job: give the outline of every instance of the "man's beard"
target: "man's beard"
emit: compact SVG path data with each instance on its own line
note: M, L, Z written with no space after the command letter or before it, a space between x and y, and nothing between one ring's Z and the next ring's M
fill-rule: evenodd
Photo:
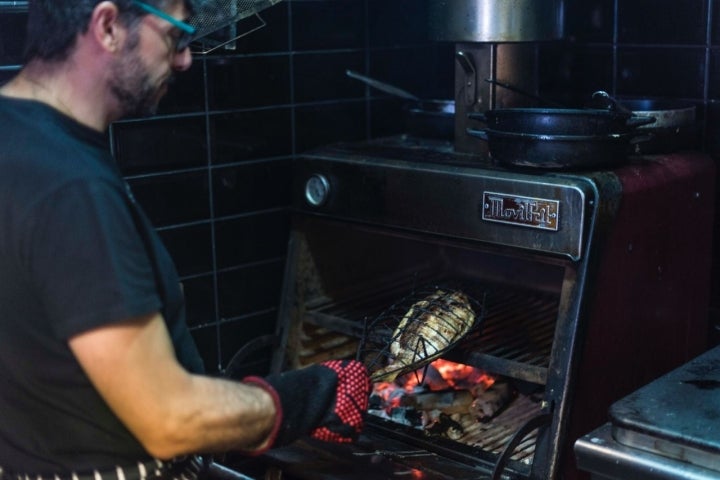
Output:
M153 115L157 112L158 104L163 94L162 90L170 80L169 78L158 84L153 83L142 61L137 53L137 48L125 52L119 61L112 66L113 73L110 88L119 104L121 117L140 117Z

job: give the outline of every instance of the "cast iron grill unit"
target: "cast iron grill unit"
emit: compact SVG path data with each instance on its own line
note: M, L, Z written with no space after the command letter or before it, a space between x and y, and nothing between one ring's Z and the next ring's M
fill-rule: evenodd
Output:
M543 479L574 478L571 441L603 421L607 405L637 385L638 380L619 377L595 390L595 376L607 377L607 361L619 372L638 356L662 346L667 355L646 360L650 376L697 354L704 338L691 284L684 290L688 300L674 303L655 282L658 239L674 236L677 228L685 235L703 235L710 214L705 204L685 205L678 198L705 198L712 175L703 171L710 162L703 158L678 156L611 172L551 173L505 171L439 145L403 138L350 145L329 146L298 158L293 167L292 224L272 370L290 369L332 358L356 356L369 323L396 302L424 286L448 282L467 286L486 307L481 324L442 358L469 365L513 382L519 393L510 405L486 423L470 426L459 441L418 434L416 429L380 418L371 418L358 444L338 446L318 445L308 442L269 453L263 458L293 478L313 480L353 478L352 472L362 471L364 478L389 478L421 472L425 479L476 478ZM674 271L698 269L695 250L673 248ZM618 294L614 289L620 269L636 284L650 285L652 290ZM618 214L620 199L632 208L657 208L662 217ZM674 328L657 328L656 312L662 303ZM640 239L651 245L628 255L627 242ZM592 346L599 335L622 338L597 349ZM668 352L678 334L689 341ZM625 183L635 189L630 197L622 197ZM584 402L579 410L572 407L575 401ZM624 318L627 309L632 309L632 319ZM616 233L629 231L630 240ZM665 275L664 284L675 279Z

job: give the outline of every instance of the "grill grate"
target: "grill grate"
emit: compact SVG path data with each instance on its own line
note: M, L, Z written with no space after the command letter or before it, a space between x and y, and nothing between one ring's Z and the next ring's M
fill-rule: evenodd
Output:
M540 384L546 383L559 302L559 295L546 292L522 290L505 286L479 284L466 281L440 282L458 284L474 298L482 298L485 310L481 327L471 332L458 347L448 355L448 359L475 366L496 374ZM346 336L348 342L363 338L365 322L378 317L399 298L407 296L409 302L414 300L407 292L423 290L404 282L383 281L376 283L376 288L358 292L351 296L335 300L323 299L309 303L303 323L319 326ZM306 350L307 345L301 339L302 347L298 350ZM309 331L304 336L313 337Z
M491 285L468 281L448 280L431 283L459 285L473 298L481 298L484 311L481 325L472 331L445 357L450 360L475 366L493 374L544 385L549 364L559 303L559 294L534 290L530 291L501 285ZM297 364L301 366L328 359L355 355L366 332L366 323L381 316L400 297L411 303L417 300L410 292L427 292L425 287L418 288L418 280L408 281L387 278L377 281L373 288L356 290L350 295L332 300L326 297L312 300L306 303L299 341ZM453 442L493 455L500 455L510 440L527 421L541 413L540 392L530 395L520 394L500 413L489 421L479 423L473 416L464 416L461 421L464 433ZM510 457L511 461L529 468L533 461L538 431L532 431L519 444ZM373 422L394 423L393 421L372 415ZM414 431L413 427L398 425L398 427ZM431 444L433 437L427 437Z
M365 331L358 356L363 359L372 373L372 381L391 381L398 376L417 370L433 360L449 352L460 341L481 324L485 306L475 296L468 294L465 288L446 285L432 285L421 287L387 309L379 316L366 324Z

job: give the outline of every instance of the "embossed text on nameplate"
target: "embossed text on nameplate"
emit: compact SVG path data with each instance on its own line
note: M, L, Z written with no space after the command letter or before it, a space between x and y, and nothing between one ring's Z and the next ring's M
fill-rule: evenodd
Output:
M494 192L483 192L482 220L503 223L547 230L557 231L559 222L559 201L506 194Z

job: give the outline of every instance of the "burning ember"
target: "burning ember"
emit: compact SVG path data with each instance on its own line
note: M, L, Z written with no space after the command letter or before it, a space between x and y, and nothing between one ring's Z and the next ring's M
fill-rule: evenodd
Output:
M470 366L439 359L430 364L425 373L421 370L406 375L391 383L379 382L375 384L371 398L370 413L396 422L422 429L431 434L438 434L456 439L464 434L464 424L489 421L514 398L515 393L508 383L494 377L479 369Z

